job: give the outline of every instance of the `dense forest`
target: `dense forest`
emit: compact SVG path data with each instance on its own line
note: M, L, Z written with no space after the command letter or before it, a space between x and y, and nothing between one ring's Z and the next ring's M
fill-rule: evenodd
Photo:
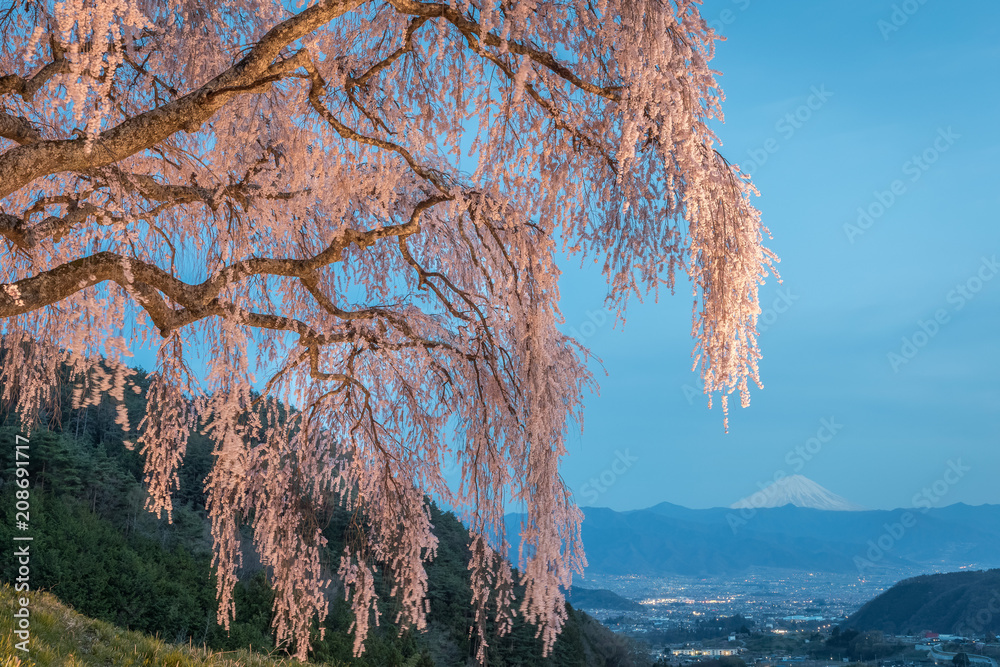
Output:
M58 410L43 415L43 425L30 433L32 589L47 590L81 614L177 643L201 645L218 650L251 649L271 653L275 648L270 626L272 597L266 574L254 554L249 529L244 538L244 565L236 592L236 619L228 632L215 623L215 582L211 566L211 538L205 510L204 478L213 465L212 442L198 431L191 434L174 499L173 521L158 519L144 509L143 462L141 454L125 446L126 435L118 424L110 397L88 407L73 410L67 385ZM379 667L409 665L422 667L472 664L475 648L470 630L472 615L468 568L468 534L456 516L431 504L439 553L428 565L430 614L427 631L418 632L393 626L392 600L383 603L381 625L370 634L363 657L352 658L349 628L352 619L341 589L335 582L330 591L331 611L322 641L316 628L311 662ZM648 665L645 648L615 634L590 617L568 605L569 619L550 657L543 659L534 628L517 618L512 633L500 638L488 627L489 665ZM16 415L0 409L0 539L9 544L14 530L14 443L16 434L24 434ZM327 562L333 571L353 521L345 511L329 512ZM144 392L125 394L130 423L136 428L145 412ZM4 561L0 581L11 582L15 577L15 563ZM380 596L388 600L388 582L380 582ZM143 374L137 383L143 390L149 383Z

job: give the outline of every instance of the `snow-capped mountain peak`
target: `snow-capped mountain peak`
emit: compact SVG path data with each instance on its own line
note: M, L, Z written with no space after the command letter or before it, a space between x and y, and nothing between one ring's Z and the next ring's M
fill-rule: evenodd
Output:
M762 489L734 503L730 507L734 509L751 508L771 508L790 504L799 507L811 508L832 511L860 511L865 509L849 501L844 498L829 491L815 482L801 475L791 475L771 483Z

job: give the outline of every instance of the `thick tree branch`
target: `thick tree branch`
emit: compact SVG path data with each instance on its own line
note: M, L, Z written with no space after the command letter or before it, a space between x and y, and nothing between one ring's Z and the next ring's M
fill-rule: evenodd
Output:
M332 0L311 7L272 28L238 63L187 95L128 119L90 140L86 138L41 141L11 149L0 155L0 200L37 178L62 171L84 171L114 163L149 148L182 130L193 133L238 93L253 91L282 74L287 74L302 65L302 52L274 64L281 50L325 24L362 4L362 0Z
M306 192L291 192L263 193L259 186L241 183L214 189L161 183L154 178L144 174L129 174L112 166L112 175L117 185L137 193L148 201L162 203L135 217L148 221L169 208L199 201L214 211L227 198L236 202L246 210L255 198L274 200L287 200ZM56 242L75 227L82 225L90 217L101 219L113 218L102 208L86 202L61 197L54 200L43 200L32 207L20 218L12 214L0 213L0 234L21 250L27 251L34 248L45 239L50 238ZM48 216L36 224L30 225L26 222L31 214L51 204L62 204L69 208L64 216Z
M0 286L0 317L11 317L52 305L80 291L106 281L113 281L128 290L139 284L154 288L184 308L176 310L150 299L150 293L143 289L137 290L140 301L154 319L164 335L172 330L208 316L226 314L226 305L217 300L224 287L254 276L267 275L309 279L316 270L342 259L342 253L351 243L365 249L380 239L392 236L402 238L419 231L419 219L423 211L447 199L439 195L420 202L415 208L408 222L400 225L390 225L367 231L346 230L322 252L306 259L253 257L226 266L200 284L187 284L154 264L106 251L72 261L20 281ZM259 327L298 330L282 318L244 314L248 324ZM7 234L9 238L28 233L16 230Z
M44 66L33 76L26 78L13 74L0 77L0 95L15 93L27 102L31 102L34 95L50 79L55 75L68 72L70 67L69 62L64 57L64 50L59 44L54 36L50 36L49 42L53 57L52 61Z
M25 118L20 116L16 117L10 114L4 112L0 112L0 137L8 139L20 144L24 145L32 143L41 139L41 132L36 128Z
M74 201L69 203L67 214L61 217L48 216L33 225L27 225L26 219L0 212L0 235L8 239L18 248L25 251L34 248L42 239L51 238L57 242L74 226L84 222L88 217L95 216L100 218L109 217L104 210L86 202L78 204Z

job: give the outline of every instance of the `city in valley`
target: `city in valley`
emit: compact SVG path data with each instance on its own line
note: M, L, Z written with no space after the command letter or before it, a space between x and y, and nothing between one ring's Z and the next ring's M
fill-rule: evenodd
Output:
M760 568L742 575L703 577L677 575L654 577L638 575L625 576L589 575L579 582L580 587L605 589L639 603L640 609L630 612L597 609L587 612L606 622L621 619L622 627L631 626L637 632L654 628L671 629L694 629L707 618L740 616L753 621L758 628L778 629L806 622L824 625L841 621L895 582L899 574L889 574L863 579L851 574L807 573Z
M742 575L698 576L589 575L580 585L572 597L593 616L615 631L648 645L651 658L659 664L718 664L724 667L783 665L815 666L862 662L876 663L884 667L904 667L925 664L975 665L981 667L997 667L1000 645L994 632L975 632L973 627L964 635L934 632L931 628L908 628L897 633L849 628L851 616L900 580L927 574L928 570L890 571L861 576L856 573L807 572L769 568L753 568Z
M654 662L687 663L715 660L733 663L722 667L811 661L823 664L869 661L900 663L937 662L992 667L1000 625L1000 568L1000 545L1000 505L954 505L868 510L796 474L771 484L761 493L726 506L698 510L664 502L645 509L620 512L605 508L584 508L583 534L589 559L585 577L574 584L569 601L620 634L635 639L645 646Z

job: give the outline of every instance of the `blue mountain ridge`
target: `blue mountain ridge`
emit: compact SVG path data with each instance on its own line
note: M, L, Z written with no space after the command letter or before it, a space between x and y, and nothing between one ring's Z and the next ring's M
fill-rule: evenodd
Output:
M605 508L585 507L582 535L590 573L614 575L639 574L650 576L735 574L757 566L808 571L863 574L872 570L925 568L942 569L1000 567L1000 505L969 506L961 503L943 507L845 512L787 506L746 510L724 508L692 509L667 502L645 509L620 512ZM524 514L507 515L507 532L513 544L511 555L516 562L518 533Z

